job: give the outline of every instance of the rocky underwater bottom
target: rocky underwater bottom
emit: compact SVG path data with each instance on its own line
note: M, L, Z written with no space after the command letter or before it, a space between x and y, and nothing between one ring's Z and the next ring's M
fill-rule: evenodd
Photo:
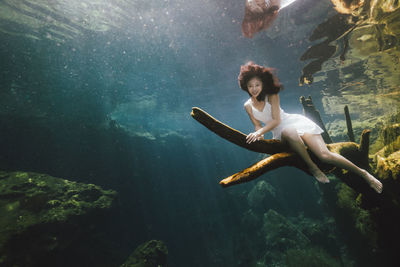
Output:
M114 190L104 190L98 186L70 181L43 174L24 172L8 172L0 171L0 207L2 215L0 221L1 234L0 243L1 256L0 261L0 266L115 266L120 257L115 252L118 248L107 232L108 227L105 223L109 222L110 218L115 218L117 194ZM140 246L133 252L121 266L165 266L168 252L165 244L160 241L152 240Z

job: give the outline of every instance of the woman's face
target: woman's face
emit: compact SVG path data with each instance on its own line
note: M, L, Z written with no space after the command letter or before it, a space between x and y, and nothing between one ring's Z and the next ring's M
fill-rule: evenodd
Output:
M247 84L248 92L249 92L251 96L256 97L261 93L262 89L262 83L261 79L257 77L254 77L250 79Z

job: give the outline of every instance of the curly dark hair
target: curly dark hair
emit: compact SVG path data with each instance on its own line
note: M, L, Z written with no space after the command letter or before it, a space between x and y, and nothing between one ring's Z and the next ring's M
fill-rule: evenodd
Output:
M266 96L267 95L280 93L278 92L283 89L283 85L279 81L276 75L273 75L274 69L265 67L258 65L251 61L240 67L240 72L238 78L239 85L241 89L245 91L251 96L248 90L247 84L251 78L258 77L262 82L262 89L261 93L257 97L257 101L264 101Z

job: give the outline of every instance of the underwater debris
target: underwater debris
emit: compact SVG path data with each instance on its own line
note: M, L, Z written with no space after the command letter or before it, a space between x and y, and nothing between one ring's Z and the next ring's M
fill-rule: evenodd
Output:
M354 134L351 120L348 106L346 105L344 108L345 115L347 128L347 134L351 142L355 142Z

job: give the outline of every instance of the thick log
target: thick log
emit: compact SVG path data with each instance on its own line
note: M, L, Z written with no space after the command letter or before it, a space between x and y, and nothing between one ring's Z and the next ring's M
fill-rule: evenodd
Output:
M220 186L226 187L251 181L272 170L282 167L289 166L297 168L310 175L311 175L304 161L299 156L294 153L286 152L278 153L266 158L247 168L220 181ZM365 154L360 148L361 146L353 142L340 142L340 143L327 144L327 148L332 152L339 154L365 168L364 165L368 163L368 158L365 159ZM324 173L330 173L337 169L335 166L322 163L312 154L310 154L313 160ZM357 191L361 188L358 183L350 180L344 180L345 183ZM368 130L365 135L369 135ZM341 178L343 177L337 176Z
M247 149L257 152L270 154L273 155L259 162L240 172L221 180L220 184L225 187L246 182L253 180L267 172L285 166L293 166L308 173L307 168L303 160L298 156L290 151L288 147L278 140L270 139L257 141L250 144L246 144L246 135L217 120L207 113L199 108L193 108L190 115L206 127L221 137L235 144ZM328 144L327 147L330 151L337 153L360 165L367 164L368 160L369 130L365 130L361 138L361 145L351 142L336 143ZM327 173L336 169L332 165L322 164L311 152L310 155L313 160L320 168L323 172Z
M237 130L232 128L225 124L219 121L206 112L201 109L197 107L192 108L191 116L210 130L218 135L223 138L239 146L255 152L270 154L274 154L284 152L289 152L291 151L289 147L278 140L274 139L265 139L254 142L250 144L246 143L246 135Z

